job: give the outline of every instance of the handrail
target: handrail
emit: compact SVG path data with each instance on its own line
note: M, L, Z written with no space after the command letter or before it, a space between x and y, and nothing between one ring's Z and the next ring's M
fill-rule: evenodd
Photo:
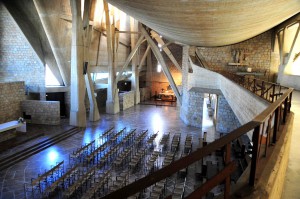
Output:
M292 93L294 89L293 88L289 88L281 97L271 104L261 113L255 117L252 121L262 122L266 121L266 120L270 115L271 114L280 106L280 104L284 103L285 99Z
M233 170L233 165L229 161L230 157L230 143L241 136L253 130L253 147L251 167L249 178L249 185L254 186L256 175L256 171L259 162L262 143L261 141L264 131L267 135L264 155L266 156L271 137L272 121L274 118L273 136L272 143L275 144L277 137L277 132L281 124L280 120L282 120L284 124L291 105L291 101L293 89L289 88L274 102L260 114L256 116L253 120L243 125L217 140L199 149L180 159L175 161L159 170L156 171L138 180L107 195L102 197L102 199L117 198L124 198L128 197L177 172L200 160L206 156L219 149L226 146L229 147L226 151L225 167L228 168L229 164L231 169L228 169L228 173L217 174L217 175L206 182L200 190L201 193L208 192L208 188L202 188L205 187L212 187L208 184L214 184L213 180L217 176L221 176L225 178L228 183L229 178L228 178ZM226 190L227 183L225 183L225 192L224 197L229 198L229 190ZM268 124L264 123L268 120ZM197 193L199 190L195 190Z
M222 71L215 71L221 74L225 77L231 80L255 94L265 100L272 103L273 102L280 96L283 94L281 89L288 89L290 88L275 83L269 82L259 79L242 76L228 72Z
M262 123L251 121L236 129L230 133L211 143L202 148L190 153L191 154L180 159L175 161L163 168L154 172L153 173L138 180L122 188L103 197L101 199L117 198L120 196L124 197L124 198L132 195L163 179L167 177L184 168L185 168L213 152L231 142L231 141L236 139L247 132L260 125Z

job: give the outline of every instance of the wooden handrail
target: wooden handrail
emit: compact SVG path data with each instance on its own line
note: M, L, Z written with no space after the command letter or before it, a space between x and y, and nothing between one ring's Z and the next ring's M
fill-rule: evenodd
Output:
M261 113L254 118L253 121L262 122L263 122L273 113L274 113L277 108L283 103L284 103L285 99L292 93L294 89L293 88L289 88L282 96L269 106Z
M199 149L180 159L173 162L165 167L130 184L101 198L104 199L110 199L117 198L121 196L125 198L130 196L144 189L161 180L166 178L180 170L187 167L193 163L199 160L213 152L221 148L232 141L256 127L262 123L251 121L236 129L230 133L211 143L202 148Z
M207 192L207 190L210 190L219 184L223 181L224 181L226 177L230 176L231 173L235 170L237 166L235 162L233 161L232 161L222 170L210 179L209 181L198 188L196 190L186 197L186 199L202 198Z
M264 128L265 121L271 117L275 112L275 125L274 130L275 138L276 140L276 134L279 117L282 107L282 104L284 104L284 111L282 120L284 123L287 112L290 110L291 104L291 100L293 89L288 87L284 93L280 94L281 96L260 114L251 121L234 130L226 135L215 141L199 149L180 159L175 161L159 170L156 171L118 190L107 195L102 197L102 199L119 198L121 197L124 198L128 197L144 189L161 180L166 178L198 161L217 150L229 144L234 140L247 133L254 130L253 134L255 139L252 140L254 145L253 153L252 158L251 170L249 178L249 185L253 186L255 182L257 164L258 162L260 145L259 141L262 134L261 129L265 129ZM222 178L227 179L230 174L234 169L233 163L228 163L223 171L226 170L226 174L222 173L217 174L218 178ZM214 178L208 180L204 186L209 187L213 186L216 182L213 182ZM203 193L209 191L206 187L204 191L200 188L200 192ZM256 79L253 80L254 88L254 92L256 89L255 85L256 83ZM279 86L279 91L280 93L282 88L287 88ZM244 78L240 78L241 82L245 80ZM196 194L197 190L196 191L191 194ZM277 86L279 85L274 84L273 86ZM248 90L251 86L248 85ZM258 95L262 97L265 95ZM262 85L265 86L265 83ZM274 135L273 138L274 141Z

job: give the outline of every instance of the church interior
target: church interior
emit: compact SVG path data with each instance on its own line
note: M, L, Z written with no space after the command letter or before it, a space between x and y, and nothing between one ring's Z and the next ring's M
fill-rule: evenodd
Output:
M104 198L152 199L213 198L270 198L293 199L299 198L300 191L297 185L300 181L299 131L300 97L300 0L246 0L242 1L232 0L217 1L207 0L50 0L0 0L0 199L80 198L85 199Z

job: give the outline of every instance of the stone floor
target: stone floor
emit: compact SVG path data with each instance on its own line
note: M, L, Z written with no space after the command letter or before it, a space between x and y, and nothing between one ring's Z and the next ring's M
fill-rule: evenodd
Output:
M50 169L50 167L63 160L65 161L65 170L67 167L70 154L79 147L96 139L106 130L113 126L117 131L127 126L127 130L136 128L138 132L147 129L150 134L157 132L159 133L154 142L158 143L164 133L171 132L171 134L181 133L181 139L184 139L187 134L191 134L193 137L193 150L199 145L199 138L202 137L202 132L207 131L207 141L210 142L218 138L218 133L216 133L212 120L208 116L204 117L203 128L201 129L185 125L179 117L179 108L177 107L147 105L138 105L114 115L102 114L100 120L96 122L89 122L86 129L84 129L79 133L25 160L24 160L9 168L0 172L0 199L17 199L24 198L24 183L30 182L31 178L36 178L38 174ZM15 152L23 149L49 137L55 134L63 132L71 127L67 125L68 120L62 120L62 125L58 126L34 125L28 125L29 130L28 134L32 133L43 132L45 135L29 142L0 153L0 159ZM193 189L192 184L190 184L190 188L189 192ZM180 156L180 152L176 155Z

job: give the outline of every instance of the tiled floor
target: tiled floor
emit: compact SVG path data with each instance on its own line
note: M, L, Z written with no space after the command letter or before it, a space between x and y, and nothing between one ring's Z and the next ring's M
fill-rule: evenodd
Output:
M202 131L207 131L207 141L213 141L217 138L212 121L205 119L202 130L198 128L187 126L183 123L179 117L179 108L166 106L140 105L136 106L114 115L101 114L101 119L96 122L89 122L87 128L83 130L79 133L27 159L16 164L5 170L0 172L0 199L17 199L24 198L24 183L29 182L31 178L36 178L38 174L50 169L52 165L54 165L58 162L65 160L65 169L67 168L69 156L76 148L98 138L103 132L113 126L117 131L127 126L127 130L137 128L138 132L140 132L145 129L148 129L149 133L159 132L156 141L158 143L163 133L170 132L172 134L181 133L181 139L184 140L187 133L193 135L193 147L197 147L199 138L202 137ZM32 145L37 142L55 134L62 132L69 128L65 120L61 126L29 125L29 130L37 132L37 131L44 132L45 136L29 142L4 152L0 153L0 158Z

